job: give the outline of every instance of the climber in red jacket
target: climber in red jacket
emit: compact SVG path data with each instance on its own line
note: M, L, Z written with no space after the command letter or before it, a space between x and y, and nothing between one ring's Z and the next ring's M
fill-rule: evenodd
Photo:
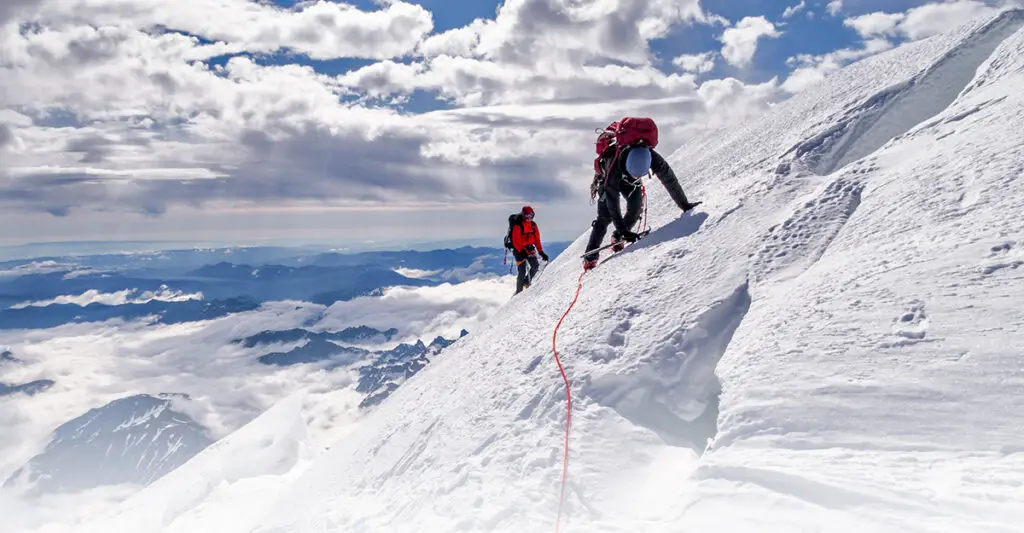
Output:
M525 205L520 212L520 222L512 227L512 242L514 256L518 270L516 294L529 287L530 283L539 268L538 253L546 262L549 260L547 255L543 250L538 225L533 221L535 214L533 208ZM527 274L527 262L530 266Z

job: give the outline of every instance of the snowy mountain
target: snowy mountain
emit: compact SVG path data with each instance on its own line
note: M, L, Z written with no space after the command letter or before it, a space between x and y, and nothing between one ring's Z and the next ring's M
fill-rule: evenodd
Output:
M392 350L381 352L374 362L359 368L360 377L356 390L368 395L360 404L361 408L378 405L388 397L403 383L414 376L430 363L433 358L440 354L455 342L438 336L428 345L421 340L414 344L402 344ZM469 334L466 330L462 330L460 338Z
M0 329L46 329L73 322L99 322L116 318L130 320L151 317L158 323L171 324L219 318L231 314L254 310L259 307L260 302L247 297L239 297L220 300L205 301L201 300L173 301L152 300L139 304L124 304L110 305L103 303L89 303L85 305L54 303L43 306L29 306L12 309L0 309Z
M298 364L329 362L333 365L344 366L356 363L368 356L369 352L361 348L342 346L323 338L317 337L302 345L286 352L274 352L260 356L259 361L264 364L284 366Z
M216 287L204 287L205 292L220 297L237 294L254 294L265 300L278 299L300 299L327 305L340 300L348 300L394 286L423 286L436 284L430 281L406 277L385 266L373 265L338 266L311 266L295 267L279 265L268 265L256 266L221 262L186 273L184 280L216 283Z
M100 322L117 318L130 320L153 316L158 323L169 324L205 320L254 309L265 302L295 300L327 306L365 296L379 297L392 287L434 287L453 280L485 278L509 273L500 249L467 247L454 250L370 252L360 254L316 253L302 249L273 248L193 250L87 256L61 256L0 262L0 330L52 328L67 323ZM242 263L243 259L282 260L284 264L260 262ZM220 260L210 264L199 262L215 258Z
M159 397L137 395L116 400L67 422L56 429L52 440L45 450L7 480L4 486L11 487L27 482L34 493L69 492L98 486L128 483L146 485L175 469L212 443L203 427L186 415L173 409L173 394Z
M348 327L338 332L314 332L301 328L279 331L266 330L258 334L234 341L250 348L260 345L278 343L287 343L318 339L329 340L352 344L367 343L380 343L390 341L399 331L393 327L383 331L365 326Z
M432 359L455 342L438 336L429 345L420 340L413 344L402 343L390 349L374 351L337 343L355 340L366 340L385 336L389 338L398 331L392 329L382 333L372 328L358 327L336 332L316 333L301 329L274 332L266 331L239 341L246 346L253 347L274 342L303 342L292 349L264 354L259 357L259 362L268 365L287 366L299 364L322 364L326 368L349 366L364 362L368 362L356 368L360 376L355 391L367 395L358 406L364 408L376 405L383 401L403 383L427 366ZM466 330L462 330L460 338L469 334Z
M426 251L407 250L397 251L377 251L352 254L328 253L320 254L312 260L312 264L320 266L348 266L366 264L382 265L398 270L415 270L424 279L439 281L460 281L483 275L500 275L508 273L504 248L496 248L464 246L456 249L441 249ZM559 242L543 242L545 250L552 259L560 254L569 243ZM496 235L495 243L501 242L503 235Z
M304 449L298 400L289 399L163 479L80 531L304 533L565 531L626 532L1012 532L1024 521L1024 433L1018 402L1024 383L1018 344L1024 329L1024 233L1019 214L1024 195L1024 11L1014 10L854 63L743 126L696 139L668 157L690 197L705 204L682 217L657 182L648 186L650 236L582 275L580 260L588 234L583 233L532 287L392 393L327 452L312 458Z
M53 386L56 382L44 379L13 385L5 384L0 381L0 397L20 393L32 395L43 392Z

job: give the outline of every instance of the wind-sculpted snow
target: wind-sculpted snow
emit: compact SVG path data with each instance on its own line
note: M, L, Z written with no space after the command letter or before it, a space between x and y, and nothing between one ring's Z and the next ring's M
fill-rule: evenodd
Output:
M777 275L798 275L819 259L860 204L863 187L862 180L853 177L837 179L828 184L820 194L816 194L794 210L794 214L780 224L768 228L763 238L766 243L758 252L751 265L751 278L757 281L763 281Z
M672 332L659 349L639 360L626 373L599 375L581 386L581 393L601 405L611 407L627 420L655 432L668 444L689 447L701 455L716 432L720 386L714 370L752 302L745 283L731 295L702 315L692 327ZM631 322L627 319L613 330L608 344L623 352Z
M669 158L690 197L705 203L682 216L656 181L648 188L652 237L580 277L585 232L525 291L390 395L347 436L301 471L285 476L287 488L247 519L251 533L512 532L553 530L559 502L566 396L551 354L552 331L583 281L578 301L559 329L557 343L574 397L563 531L675 533L686 531L770 532L1009 533L1024 523L1024 424L1020 423L1019 396L1024 387L1019 341L1024 331L1021 206L1024 169L1024 31L1018 29L1022 12L1013 11L855 63L743 127L693 141ZM826 165L789 149L842 126L848 112L886 93L882 114L871 115ZM176 519L199 525L197 513L185 512Z
M955 101L958 95L972 80L977 69L993 52L995 48L1024 24L1024 16L1015 11L994 20L962 45L955 48L922 73L875 94L845 112L837 123L813 138L794 147L794 157L803 159L815 173L826 175L879 149L889 141L939 113Z

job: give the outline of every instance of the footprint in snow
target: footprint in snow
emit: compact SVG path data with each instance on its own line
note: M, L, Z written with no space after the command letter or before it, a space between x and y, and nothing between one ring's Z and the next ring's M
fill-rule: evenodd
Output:
M759 281L775 277L786 272L797 274L807 269L821 257L860 204L863 184L854 179L837 179L827 186L821 194L798 207L790 218L781 224L771 227L763 238L764 246L754 256L752 267L752 279Z
M523 371L524 374L529 374L533 372L540 364L544 358L542 356L538 356L531 361Z
M926 337L928 326L928 320L924 304L919 301L915 301L907 308L901 316L894 320L892 328L895 335L908 339L916 340L920 340Z
M627 315L608 333L606 340L607 345L595 348L590 354L590 359L595 362L609 362L616 359L621 356L628 342L628 334L632 327L632 320L641 313L640 309L632 307L620 309L619 313Z
M981 272L983 276L990 276L1000 271L1009 270L1015 270L1024 265L1024 256L1018 252L1020 249L1015 247L1017 243L1014 241L1007 241L991 248L986 262L981 266Z
M631 328L631 322L628 320L624 320L609 333L608 344L612 346L620 347L626 345L626 335Z

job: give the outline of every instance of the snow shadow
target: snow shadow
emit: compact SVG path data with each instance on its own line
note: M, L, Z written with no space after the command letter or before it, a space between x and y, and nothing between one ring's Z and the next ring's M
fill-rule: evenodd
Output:
M710 440L716 435L721 387L715 372L717 365L751 306L748 283L744 283L726 298L716 303L696 320L691 327L678 329L657 345L625 374L612 374L596 377L583 386L582 393L600 405L611 408L632 423L655 432L669 445L692 448L699 456L705 451Z
M846 110L833 126L789 149L795 158L804 158L810 170L819 175L828 175L849 164L873 153L889 142L940 113L951 105L974 78L978 69L1005 39L1014 34L1024 23L1024 15L1019 11L1010 11L997 18L970 37L968 42L954 49L928 69L911 79L881 91Z
M677 219L653 231L646 237L633 244L626 246L624 250L607 259L609 262L617 256L621 256L644 248L687 237L697 233L710 216L703 212L695 213L691 211L683 214Z

